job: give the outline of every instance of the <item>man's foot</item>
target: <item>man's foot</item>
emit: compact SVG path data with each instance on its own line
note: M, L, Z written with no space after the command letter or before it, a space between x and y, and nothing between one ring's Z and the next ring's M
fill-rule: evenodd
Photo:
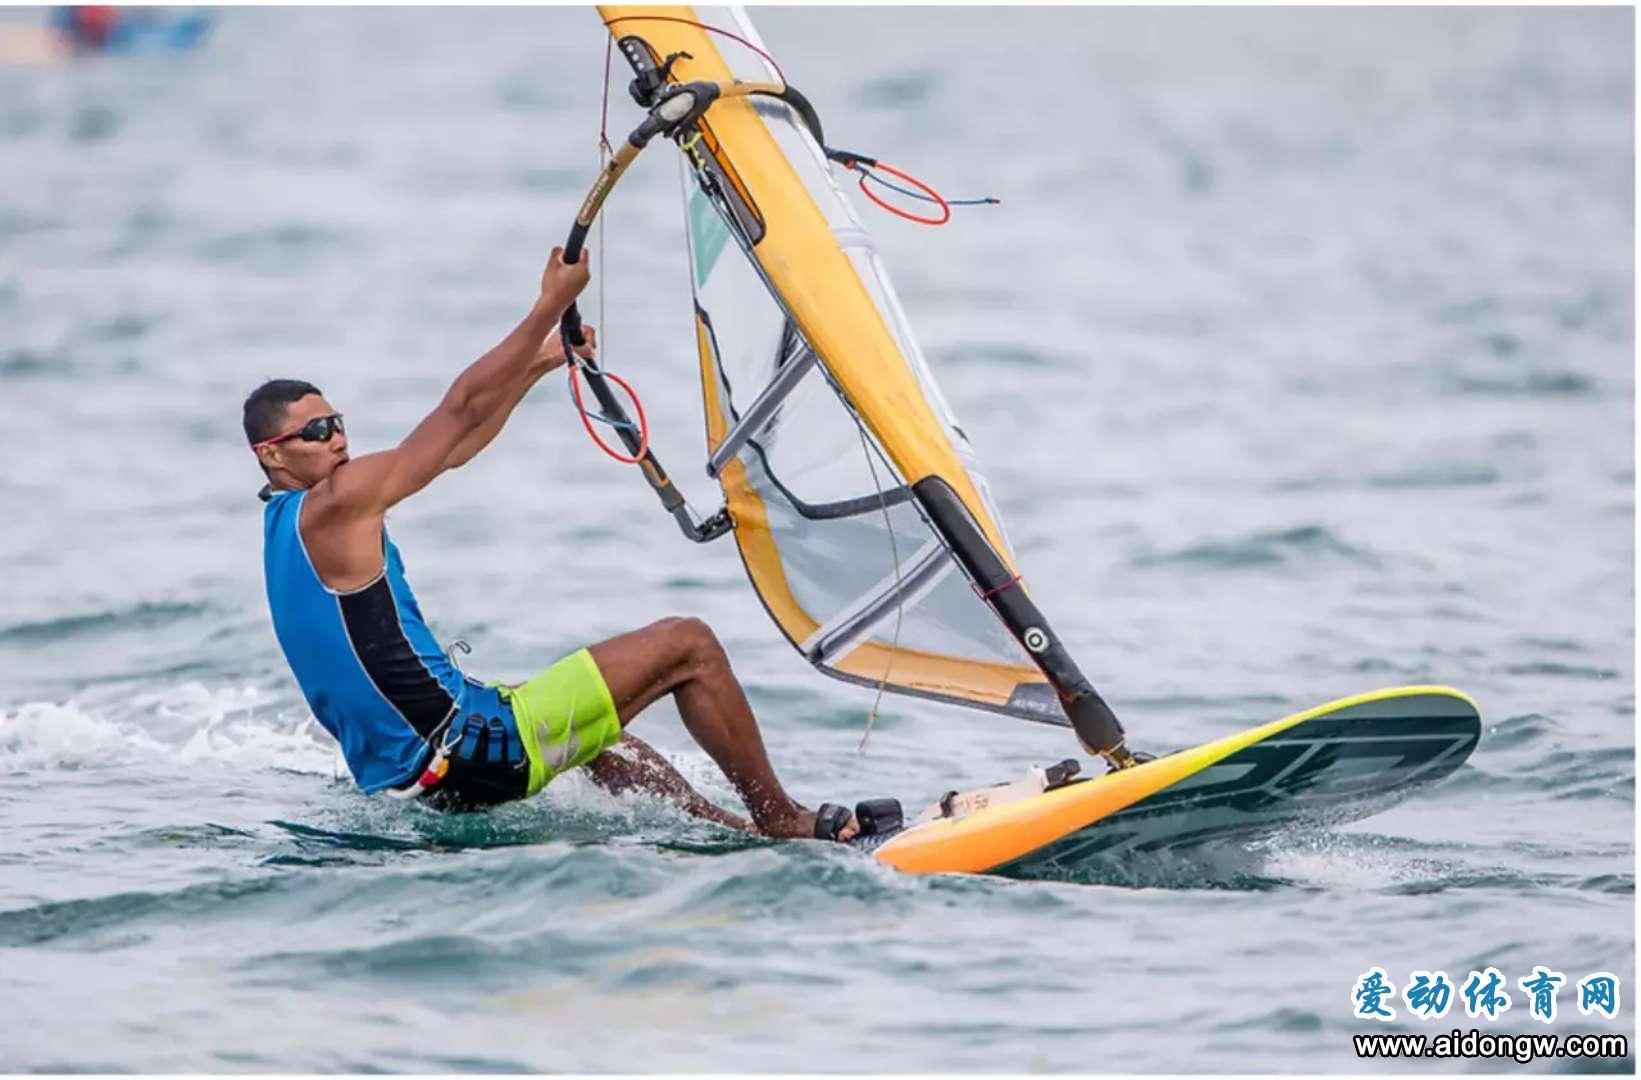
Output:
M899 800L892 798L879 798L861 801L852 814L845 806L823 802L814 815L813 834L815 838L836 841L846 841L859 836L893 833L903 827L904 819L903 810Z
M860 830L859 822L846 806L823 802L814 815L813 836L818 839L837 841L846 841L859 834Z
M819 812L808 810L794 804L790 812L779 816L771 816L759 823L759 829L764 835L778 839L824 839L842 841L850 840L860 832L859 823L846 808L823 803L820 811L842 811L842 823L834 825L835 819L823 820Z

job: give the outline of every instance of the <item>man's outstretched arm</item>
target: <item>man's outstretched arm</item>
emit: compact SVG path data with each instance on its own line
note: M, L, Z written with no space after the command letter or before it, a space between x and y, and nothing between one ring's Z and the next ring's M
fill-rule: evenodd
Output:
M566 357L558 331L550 332L538 352L536 361L502 400L494 412L476 429L468 434L447 458L445 469L455 469L467 463L494 440L522 399L542 377L564 365ZM590 359L595 355L596 333L591 325L583 324L587 344L576 348L577 355Z
M396 448L357 458L335 471L330 481L326 511L346 510L346 516L379 514L427 485L445 469L454 451L512 399L514 404L538 358L546 337L557 325L564 311L590 280L586 254L576 264L564 265L561 249L555 248L542 278L541 291L528 316L504 339L460 374L440 402Z

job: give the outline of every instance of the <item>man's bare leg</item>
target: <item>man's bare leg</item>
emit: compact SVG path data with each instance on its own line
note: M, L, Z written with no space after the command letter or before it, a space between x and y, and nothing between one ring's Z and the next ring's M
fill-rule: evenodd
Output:
M623 727L662 695L673 694L686 729L726 775L745 803L758 829L767 835L786 838L813 837L815 814L791 798L781 786L771 765L752 711L718 640L703 621L693 618L669 618L601 643L589 649L610 690ZM845 840L859 832L853 817L839 835Z
M597 785L613 794L634 790L660 794L679 804L694 816L743 831L757 831L751 822L716 805L700 795L668 761L645 742L629 732L624 732L620 744L604 752L583 767Z

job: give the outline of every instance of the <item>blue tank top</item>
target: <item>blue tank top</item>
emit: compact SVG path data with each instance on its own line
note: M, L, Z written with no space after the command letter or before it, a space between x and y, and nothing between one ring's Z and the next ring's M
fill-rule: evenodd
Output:
M463 675L436 642L406 580L399 552L383 528L384 571L374 582L342 593L323 585L309 557L298 527L304 491L282 491L269 494L264 511L264 558L267 593L276 636L315 718L337 739L356 782L367 794L409 783L419 775L455 717L477 712L492 716L508 712L495 691Z

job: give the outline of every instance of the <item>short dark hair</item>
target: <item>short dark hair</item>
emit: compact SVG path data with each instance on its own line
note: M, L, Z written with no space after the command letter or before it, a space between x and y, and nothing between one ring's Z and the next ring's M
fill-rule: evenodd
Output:
M284 420L287 406L309 395L322 395L319 389L307 381L291 379L272 379L265 382L250 393L245 400L243 408L243 425L248 442L254 444L278 435Z

